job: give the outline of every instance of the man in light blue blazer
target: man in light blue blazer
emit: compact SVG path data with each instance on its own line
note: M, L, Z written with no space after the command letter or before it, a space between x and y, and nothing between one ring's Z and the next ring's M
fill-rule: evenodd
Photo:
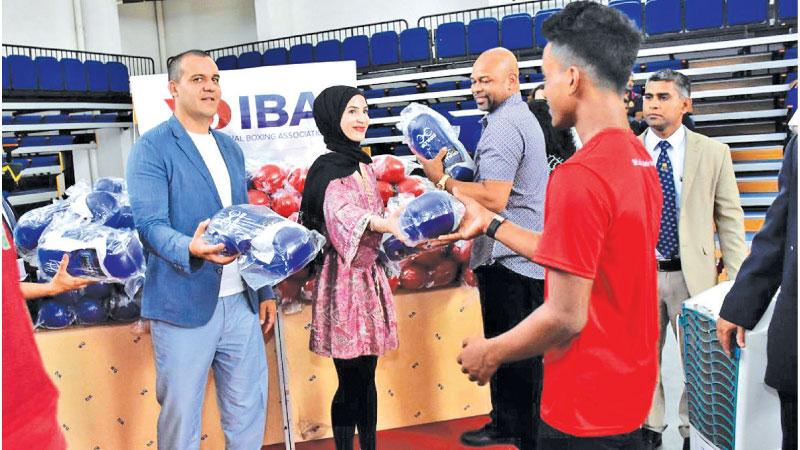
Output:
M248 202L243 152L231 138L210 128L220 100L219 72L213 60L204 51L192 50L176 56L168 63L169 88L175 104L174 116L143 135L134 145L129 158L126 178L136 226L147 252L147 269L142 301L142 316L150 320L157 375L157 399L161 407L158 423L158 448L174 450L197 449L200 443L202 406L209 368L213 369L227 450L256 450L262 447L266 420L267 388L267 366L263 335L269 331L275 319L276 309L273 292L269 287L253 292L242 280L234 257L220 255L223 245L210 246L201 239L209 218L223 207Z

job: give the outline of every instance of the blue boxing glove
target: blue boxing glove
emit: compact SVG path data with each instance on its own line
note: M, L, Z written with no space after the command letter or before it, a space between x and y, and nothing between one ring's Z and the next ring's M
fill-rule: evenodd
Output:
M231 206L224 208L213 215L203 236L204 241L211 245L224 244L225 248L221 253L225 256L230 256L247 253L250 248L251 240L267 225L284 220L266 206L244 204Z
M25 260L34 265L39 265L35 260L37 246L40 238L47 227L54 219L60 218L69 207L69 203L65 202L59 202L28 211L20 217L13 232L14 240L16 247Z
M93 298L103 300L111 297L114 291L112 284L108 283L98 283L89 285L84 288L84 297Z
M102 300L92 298L84 297L77 302L74 307L77 323L85 325L89 325L104 322L108 319L108 313Z
M457 229L465 213L465 206L453 196L443 191L429 191L410 201L399 217L398 221L406 242L415 245L424 241L437 238L441 235L451 233Z
M403 133L405 140L413 152L428 160L437 156L442 148L448 148L443 161L445 173L460 181L473 181L476 168L474 161L458 139L458 135L446 118L429 107L416 103L411 103L401 111L401 119L397 126Z
M94 184L93 189L96 191L101 191L113 193L118 194L122 194L126 189L125 179L120 178L108 177L102 177L97 180Z
M57 329L63 329L75 322L75 315L71 308L69 303L62 301L48 299L39 301L36 323L36 328Z
M250 249L240 261L241 275L250 287L256 290L266 285L274 285L302 269L311 262L322 249L325 239L321 235L287 219L280 218L280 221L276 221L264 227L252 240Z

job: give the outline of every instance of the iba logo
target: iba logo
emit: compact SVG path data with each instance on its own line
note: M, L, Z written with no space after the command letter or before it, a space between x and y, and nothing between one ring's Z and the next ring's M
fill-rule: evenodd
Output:
M231 109L229 105L224 100L220 99L218 106L217 113L217 125L213 128L218 130L226 127L230 123L232 115ZM175 109L175 103L174 99L165 99L166 103L170 109L173 113Z

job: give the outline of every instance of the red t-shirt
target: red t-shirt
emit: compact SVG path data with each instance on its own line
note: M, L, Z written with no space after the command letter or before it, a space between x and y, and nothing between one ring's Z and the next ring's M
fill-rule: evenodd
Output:
M630 130L606 129L596 135L573 156L553 171L547 189L544 230L533 261L547 267L594 280L589 305L588 320L584 328L567 348L546 352L544 360L545 365L541 417L550 426L564 433L580 437L606 436L631 432L643 424L650 408L656 383L659 328L657 312L657 290L655 249L659 231L662 197L659 181L651 157Z
M66 443L57 421L57 406L58 392L44 369L41 357L34 339L31 321L20 289L16 253L8 231L4 224L2 239L3 249L2 272L2 439L4 448L17 449L27 449L42 448L58 450L66 448Z

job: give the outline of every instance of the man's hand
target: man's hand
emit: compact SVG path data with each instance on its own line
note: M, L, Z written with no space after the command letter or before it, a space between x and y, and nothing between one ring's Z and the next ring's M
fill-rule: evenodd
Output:
M189 251L191 255L217 264L226 265L236 260L237 255L231 256L224 256L219 253L226 247L222 243L215 245L210 245L205 242L202 237L210 221L208 218L199 224L189 245Z
M69 256L65 253L62 258L57 272L49 283L48 290L50 291L50 295L54 296L67 291L79 289L89 285L95 284L98 281L82 278L75 277L67 273L67 268L69 260Z
M465 208L465 214L457 230L453 233L441 236L436 240L432 242L432 245L439 245L462 240L468 240L485 233L494 216L493 212L487 209L473 199L463 194L458 188L454 188L453 193L456 198L464 204Z
M447 152L447 147L443 147L435 157L431 159L427 159L419 155L416 155L417 159L422 166L424 172L427 178L435 184L439 182L444 175L444 165L443 160Z
M265 335L269 333L273 326L276 319L277 312L276 299L268 299L260 303L259 316L263 334Z
M716 335L725 353L732 358L731 338L734 332L736 333L736 339L737 345L741 348L745 348L745 331L744 327L735 324L720 317L717 321L716 326Z
M495 360L496 352L491 351L490 341L482 337L472 337L464 340L462 345L463 349L458 357L458 362L462 367L462 372L468 374L470 381L476 382L482 386L486 384L499 367L500 362Z

